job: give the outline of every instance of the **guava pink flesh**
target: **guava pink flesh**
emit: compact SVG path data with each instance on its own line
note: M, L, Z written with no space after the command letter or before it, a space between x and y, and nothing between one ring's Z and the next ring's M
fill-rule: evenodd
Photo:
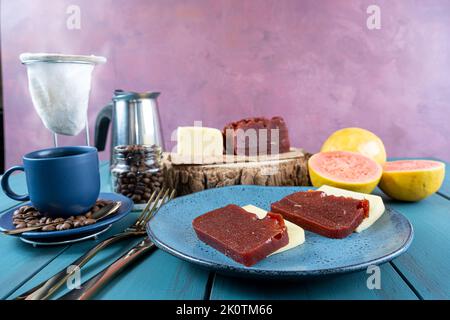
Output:
M383 168L385 172L386 171L406 171L423 170L435 168L438 168L442 166L442 163L436 161L426 160L397 160L399 161L386 162Z
M376 162L364 156L358 154L347 152L338 151L336 152L327 152L314 155L310 164L317 173L322 176L327 178L344 182L360 182L362 183L375 180L381 176L381 168Z

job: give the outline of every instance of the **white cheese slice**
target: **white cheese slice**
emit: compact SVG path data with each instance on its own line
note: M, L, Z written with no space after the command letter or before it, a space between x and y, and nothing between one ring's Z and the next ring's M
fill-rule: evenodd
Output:
M323 192L328 195L340 196L349 197L360 200L367 199L369 202L369 216L363 220L361 224L354 230L357 232L361 232L368 228L379 219L384 212L385 208L382 198L379 196L368 194L360 193L324 185L317 189Z
M215 128L199 127L178 127L177 132L177 154L183 156L192 157L219 156L223 156L223 136L221 131Z
M304 230L300 227L284 219L287 230L289 239L289 243L285 246L279 249L273 253L271 255L280 253L298 246L305 242L305 234ZM259 219L263 219L267 215L267 211L253 205L247 205L242 207L245 210L249 212L257 215Z

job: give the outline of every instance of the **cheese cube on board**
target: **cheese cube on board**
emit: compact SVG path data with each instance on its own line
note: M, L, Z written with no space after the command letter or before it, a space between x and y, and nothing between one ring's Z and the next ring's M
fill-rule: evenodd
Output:
M305 234L304 230L300 227L292 223L285 219L284 219L288 234L289 239L289 243L285 246L279 249L273 253L271 255L280 253L298 246L305 242ZM267 211L253 205L247 205L242 207L245 210L249 212L257 215L259 219L263 219L267 215Z
M223 136L221 131L215 128L199 127L178 127L177 132L177 154L184 156L193 156L197 157L214 156L223 156Z
M385 211L385 207L382 198L379 196L368 194L360 193L324 185L317 189L323 192L328 195L340 196L349 197L360 200L367 199L369 202L369 216L363 220L361 224L354 231L359 233L370 227L374 223L378 220Z

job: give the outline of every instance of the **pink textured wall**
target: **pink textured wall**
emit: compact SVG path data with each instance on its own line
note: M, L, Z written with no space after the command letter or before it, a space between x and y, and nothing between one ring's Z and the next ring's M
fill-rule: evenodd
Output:
M7 166L19 162L22 153L52 145L51 135L43 126L33 108L28 91L25 67L19 63L18 57L21 52L56 52L103 55L109 59L108 63L97 68L94 75L90 104L90 122L92 128L97 111L110 99L114 88L161 91L160 104L164 133L169 143L171 131L180 125L192 125L195 120L202 120L204 125L222 128L226 122L249 116L264 115L281 115L287 120L294 145L316 152L325 138L336 129L349 126L359 126L375 131L385 142L389 156L432 156L450 160L449 136L450 86L450 2L446 0L396 1L366 0L212 0L208 1L156 0L2 0L1 22ZM382 30L368 30L366 26L366 8L370 3L381 6ZM81 6L81 30L67 30L65 10L70 3ZM84 138L68 139L65 143L80 143Z

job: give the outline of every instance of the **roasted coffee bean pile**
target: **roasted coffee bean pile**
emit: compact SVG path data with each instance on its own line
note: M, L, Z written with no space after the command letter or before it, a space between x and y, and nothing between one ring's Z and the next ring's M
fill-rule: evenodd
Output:
M110 200L97 200L96 204L92 208L92 209L83 215L77 216L72 216L68 218L53 218L47 217L32 206L23 206L17 209L13 214L13 223L17 229L20 228L32 227L36 226L45 225L41 230L44 231L56 231L67 230L72 228L76 228L96 223L96 220L92 218L93 213L99 210L111 202ZM59 223L55 225L47 225L52 223Z
M132 199L134 203L146 203L149 199L154 191L159 192L163 186L164 180L163 174L159 166L159 160L160 154L153 149L146 146L135 145L124 146L116 147L115 151L115 155L117 163L112 169L114 192L124 195Z

